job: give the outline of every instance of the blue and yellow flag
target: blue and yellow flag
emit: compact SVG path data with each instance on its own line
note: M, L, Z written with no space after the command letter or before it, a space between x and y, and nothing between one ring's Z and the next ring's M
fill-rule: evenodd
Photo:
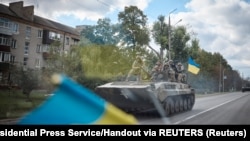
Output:
M29 113L20 120L17 124L49 125L62 125L69 124L73 125L86 124L137 124L137 121L134 116L128 114L119 109L103 99L94 93L90 90L82 86L64 75L57 75L52 76L53 83L57 85L57 89L54 92L52 96L39 107Z
M200 65L195 62L191 57L189 57L188 62L188 71L194 74L198 74L198 73L200 70Z

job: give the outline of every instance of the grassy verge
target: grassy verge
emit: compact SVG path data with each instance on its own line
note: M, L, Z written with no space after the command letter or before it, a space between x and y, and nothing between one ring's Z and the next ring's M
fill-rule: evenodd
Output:
M24 96L20 90L13 90L9 92L8 90L0 90L0 119L13 118L17 118L22 117L22 116L38 106L44 101L48 98L45 95L44 97L44 93L40 92L32 92L30 96L31 101L27 101L27 97L25 95Z

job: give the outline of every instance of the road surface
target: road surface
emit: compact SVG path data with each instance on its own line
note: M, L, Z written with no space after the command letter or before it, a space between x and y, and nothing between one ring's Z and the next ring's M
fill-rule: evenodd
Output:
M147 118L142 118L138 117L140 124L171 124L178 125L176 124L183 125L219 125L249 125L250 123L250 92L230 92L232 93L220 94L208 94L205 96L197 96L196 99L195 104L192 110L167 117L162 118L158 116L151 117Z

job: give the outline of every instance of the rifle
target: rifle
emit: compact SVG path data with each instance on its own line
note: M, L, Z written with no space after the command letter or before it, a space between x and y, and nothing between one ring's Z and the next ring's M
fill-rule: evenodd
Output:
M142 67L140 67L143 72L141 75L143 79L151 79L151 77L152 77L150 73ZM144 77L143 78L143 73L147 75Z

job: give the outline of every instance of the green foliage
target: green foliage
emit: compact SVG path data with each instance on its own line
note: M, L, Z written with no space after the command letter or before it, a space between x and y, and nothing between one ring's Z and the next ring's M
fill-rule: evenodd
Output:
M16 90L11 90L11 92L3 90L0 91L0 119L11 118L19 118L21 117L33 109L37 107L49 97L47 97L43 94L45 93L37 92L31 92L30 100L31 99L33 100L31 101L26 101L26 99L27 99L25 95L23 95L21 90L18 90L14 89Z
M169 28L167 24L165 22L165 17L162 15L161 14L158 18L158 22L157 20L153 25L153 27L152 32L151 30L153 36L152 36L155 42L159 45L160 45L160 58L163 59L163 52L164 50L168 50L169 49L168 42L169 44L168 39L168 32Z
M110 19L108 18L103 18L105 19L100 19L97 21L97 25L93 26L86 26L86 27L81 33L81 34L84 38L82 39L86 40L80 44L84 45L88 45L89 44L88 41L89 41L94 44L103 45L113 44L114 45L118 44L121 39L120 35L121 33L121 29L116 27L120 25L112 25Z
M38 70L33 69L29 68L24 68L20 66L16 66L12 68L11 77L11 85L16 84L22 89L23 94L27 96L27 100L30 100L30 95L31 91L35 89L39 86L40 78L41 75L39 74L42 73Z
M188 56L187 51L188 53L187 45L188 47L187 43L190 39L190 37L186 30L187 29L183 26L179 26L175 29L174 30L172 34L173 38L171 41L172 46L171 47L171 52L173 53L172 58L174 58L174 60L178 60L182 62L187 60Z
M72 46L69 52L61 52L60 45L61 44L52 44L50 47L49 56L46 61L46 66L43 70L42 76L44 83L44 87L48 89L49 93L50 92L54 89L54 85L51 82L51 76L56 73L61 74L65 74L73 79L77 80L79 78L84 77L83 66L82 67L81 57L81 50L79 46Z
M129 42L128 46L129 45L135 49L136 46L140 47L138 46L148 45L149 41L150 41L149 36L150 38L148 28L146 27L147 21L147 17L148 16L144 15L143 11L142 11L135 6L128 6L130 7L125 7L124 11L119 13L118 16L118 20L120 21L125 34L126 34L127 40Z
M81 53L82 57L82 63L84 67L85 76L93 78L110 79L119 76L125 76L130 68L130 64L132 64L130 60L132 58L128 58L128 55L124 49L120 48L110 45L89 45L91 46L82 47Z

